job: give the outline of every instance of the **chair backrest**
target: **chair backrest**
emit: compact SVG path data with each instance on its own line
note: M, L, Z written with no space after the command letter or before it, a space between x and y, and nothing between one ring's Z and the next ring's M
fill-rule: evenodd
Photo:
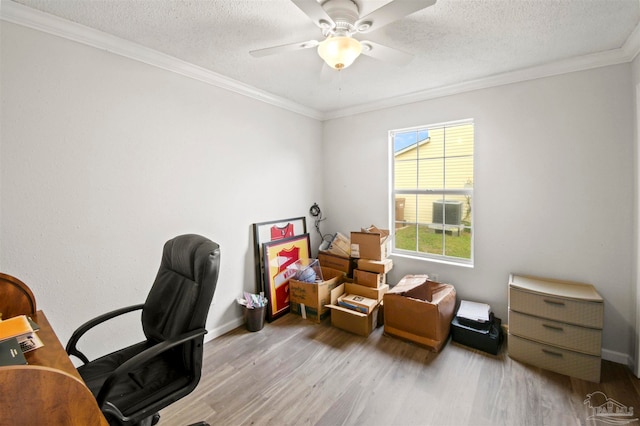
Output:
M36 312L36 301L32 292L28 286L20 280L10 275L0 273L0 312L4 319L19 315L26 315L33 316Z
M220 259L219 245L202 236L191 234L177 236L165 243L160 267L157 276L145 302L142 313L142 326L147 339L152 342L159 342L192 330L204 327L215 290L217 282Z
M6 366L0 369L0 424L5 425L15 424L34 425L49 425L90 426L106 425L106 421L102 415L94 397L90 390L77 378L63 371L48 367L32 365Z

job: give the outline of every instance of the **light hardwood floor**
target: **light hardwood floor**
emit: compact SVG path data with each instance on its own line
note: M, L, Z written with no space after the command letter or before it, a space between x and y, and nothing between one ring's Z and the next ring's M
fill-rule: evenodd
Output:
M378 328L366 339L332 327L328 320L321 324L316 324L293 314L287 314L254 333L240 327L206 344L203 374L198 388L191 394L161 412L160 426L187 425L203 420L213 425L552 425L607 425L587 418L594 413L584 402L588 394L599 390L609 398L634 409L634 419L640 417L640 382L625 366L603 361L601 383L592 383L549 372L514 361L507 356L505 344L497 357L449 341L438 354L418 346L383 334L383 327Z

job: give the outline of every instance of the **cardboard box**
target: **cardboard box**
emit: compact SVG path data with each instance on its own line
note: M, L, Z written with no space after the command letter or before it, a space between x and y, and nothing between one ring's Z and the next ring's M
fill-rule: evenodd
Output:
M377 318L378 323L377 326L379 327L383 325L384 323L384 300L382 300L379 305L378 312L378 320Z
M375 226L376 225L371 225L370 227L366 228L361 228L362 233L363 232L378 233L386 237L388 237L390 234L389 230L381 229Z
M377 327L378 307L375 308L373 312L367 315L350 309L331 305L331 322L332 326L339 328L352 333L366 337Z
M346 279L344 282L345 288L345 293L352 293L361 295L371 299L375 299L379 302L382 302L385 293L389 291L389 284L383 284L379 287L375 288L368 287L353 283L349 283Z
M333 237L331 241L327 250L329 253L337 255L343 257L350 257L350 240L345 236L338 231Z
M368 298L357 294L351 294L346 292L338 297L337 301L340 306L355 310L363 313L368 314L372 312L376 308L379 303L377 299Z
M339 328L352 333L366 337L377 327L378 311L378 305L373 309L371 313L366 314L350 309L342 307L337 304L338 297L345 293L345 284L340 284L331 291L331 304L326 306L331 309L331 322L332 326Z
M387 258L382 260L360 259L357 260L357 269L384 274L388 273L393 267L393 259Z
M449 336L451 322L453 318L456 304L456 295L455 288L451 285L430 281L426 275L407 275L384 295L384 334L411 341L438 352L446 342Z
M363 286L369 287L376 288L383 284L385 279L385 275L373 272L365 271L366 270L354 269L353 274L354 282Z
M382 260L388 257L388 241L389 231L372 227L360 232L351 232L351 257L375 260Z
M344 276L344 272L329 268L321 267L322 273L324 280L320 283L309 283L292 279L289 280L290 301L290 312L300 315L304 318L309 319L316 322L320 322L330 315L330 310L325 306L331 303L331 292L337 285L341 284Z
M344 272L347 276L351 277L353 272L355 262L352 259L339 256L325 252L320 252L318 255L318 259L321 267L326 267L334 269L340 271Z

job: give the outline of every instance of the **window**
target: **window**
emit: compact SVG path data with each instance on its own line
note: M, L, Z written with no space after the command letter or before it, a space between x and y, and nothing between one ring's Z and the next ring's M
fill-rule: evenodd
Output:
M396 208L391 208L392 214L393 250L394 254L403 254L469 265L473 264L473 227L474 127L472 119L408 129L390 131L392 180L390 201Z

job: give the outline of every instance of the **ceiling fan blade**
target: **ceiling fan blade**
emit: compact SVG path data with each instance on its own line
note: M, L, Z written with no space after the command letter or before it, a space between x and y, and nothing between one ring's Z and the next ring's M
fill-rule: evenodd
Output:
M386 62L393 63L397 65L405 65L410 62L414 55L393 48L369 41L360 41L362 48L362 54Z
M307 41L282 45L266 48L253 50L249 52L252 56L257 57L262 57L282 53L293 51L306 49L319 46L319 41L315 40L311 40Z
M364 33L376 30L392 22L418 11L431 6L436 3L436 0L396 0L390 2L359 19L354 25L360 33Z
M331 29L335 27L335 23L333 20L316 0L291 0L294 4L306 14L316 25L322 29Z

